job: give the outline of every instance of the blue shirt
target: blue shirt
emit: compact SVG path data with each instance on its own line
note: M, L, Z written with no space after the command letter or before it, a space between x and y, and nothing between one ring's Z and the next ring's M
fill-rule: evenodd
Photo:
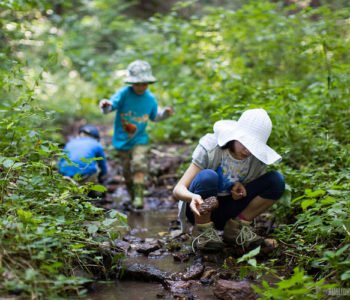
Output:
M90 137L78 137L68 142L65 147L64 150L69 158L75 165L71 164L62 158L59 162L58 168L60 173L66 176L72 177L77 174L79 174L83 176L87 175L91 175L98 172L97 165L100 169L101 175L105 175L107 172L107 165L103 148L101 144L95 139ZM89 163L80 159L88 159L97 158L99 157L103 158L102 160L98 160L92 161Z
M136 94L130 85L119 90L112 96L110 100L112 103L112 110L117 110L114 125L114 131L112 143L115 148L119 150L128 150L139 144L148 144L148 136L146 129L149 120L154 121L157 115L157 111L158 107L156 97L147 89L144 94L140 95Z

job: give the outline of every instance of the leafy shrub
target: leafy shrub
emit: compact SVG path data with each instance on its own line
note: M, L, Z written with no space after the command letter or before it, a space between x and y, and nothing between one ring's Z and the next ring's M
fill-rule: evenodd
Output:
M118 236L117 227L125 224L125 216L113 211L107 213L91 204L86 196L88 190L100 188L93 186L78 187L65 180L57 172L55 167L57 159L63 155L57 143L52 142L51 138L57 128L47 129L46 124L53 119L54 112L37 104L36 91L40 78L28 71L27 67L17 56L21 49L14 46L23 33L20 22L10 13L1 12L7 16L7 22L1 22L1 27L6 25L5 38L10 42L1 45L0 58L3 63L3 67L0 73L1 99L0 112L1 116L0 123L0 209L1 213L0 224L0 255L1 259L0 272L0 289L2 294L15 293L35 299L84 294L83 286L93 278L90 273L103 276L106 269L100 245ZM19 14L25 15L32 5L17 7L18 1L6 3L21 11ZM74 272L76 268L84 270L81 276ZM17 27L18 31L11 31L12 25Z
M276 286L272 286L264 280L262 283L262 287L254 287L255 291L260 295L259 299L285 299L296 300L301 298L306 299L324 299L330 290L335 287L335 285L329 284L325 284L324 280L314 282L311 277L306 274L303 270L299 268L295 268L294 273L290 278L279 281Z
M102 273L104 268L100 244L116 237L117 232L110 229L111 224L122 224L126 221L121 215L114 212L106 215L102 209L97 208L88 201L85 196L90 188L82 186L78 187L66 181L55 169L55 162L61 152L58 146L45 138L48 133L40 129L40 121L51 115L46 112L37 111L41 109L34 105L34 101L28 102L24 100L1 106L0 133L2 137L0 144L0 170L1 174L0 185L1 194L0 199L1 256L2 262L0 270L1 283L0 289L4 291L36 295L36 297L78 292L80 287L90 279L75 276L73 270L77 265L88 273L92 270L87 266L95 265L96 273Z

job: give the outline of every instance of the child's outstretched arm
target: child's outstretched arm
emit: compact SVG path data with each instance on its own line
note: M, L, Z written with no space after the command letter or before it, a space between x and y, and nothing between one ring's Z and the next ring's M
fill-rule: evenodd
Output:
M102 99L99 104L100 109L102 113L106 114L112 111L112 102L106 99Z
M174 111L172 107L165 107L165 108L158 110L157 114L154 120L156 122L164 120L168 118L172 115L173 115Z

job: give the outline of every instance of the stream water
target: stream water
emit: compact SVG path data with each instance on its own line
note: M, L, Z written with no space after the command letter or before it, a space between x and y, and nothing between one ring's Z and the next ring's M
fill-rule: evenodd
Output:
M143 238L160 238L160 236L167 232L170 222L176 220L177 214L177 210L171 209L173 210L151 211L146 211L142 213L131 213L128 217L128 223L134 235ZM141 255L127 257L126 261L129 263L137 263L151 265L162 271L171 273L184 271L184 269L191 263L176 263L170 253L166 253L157 257Z
M190 298L177 298L172 294L164 290L161 284L149 282L151 283L132 281L118 281L114 282L99 283L97 286L96 292L90 294L87 299L96 300L142 300L165 299L169 300L180 299L192 299ZM211 290L209 287L197 286L192 291L197 294L197 299L214 300L218 299L213 295Z
M115 280L117 281L99 282L95 284L94 291L89 293L86 299L99 300L104 299L117 300L125 299L132 300L155 299L174 299L174 295L165 290L160 283L152 282L146 282L130 280ZM145 211L141 213L130 213L128 216L128 223L130 227L130 231L136 236L142 238L158 238L167 231L170 223L176 219L177 213L176 209L158 211L154 210ZM176 272L184 272L187 267L192 263L192 259L185 263L176 262L170 253L166 253L157 257L148 256L143 255L129 256L125 259L125 262L132 263L136 263L153 266L161 271L173 273ZM199 284L190 290L202 299L218 299L213 296L210 288Z

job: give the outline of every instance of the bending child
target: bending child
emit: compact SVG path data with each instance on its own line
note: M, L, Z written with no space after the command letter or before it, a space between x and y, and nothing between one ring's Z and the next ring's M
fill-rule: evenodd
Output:
M172 107L167 107L158 112L158 106L156 98L148 89L148 85L156 82L156 78L152 75L151 66L145 61L137 60L128 65L128 75L123 82L130 85L120 89L108 100L104 99L100 101L100 107L103 113L107 113L112 111L116 111L116 115L114 123L114 132L112 140L112 144L116 149L123 165L123 173L128 191L131 197L133 207L137 209L143 208L143 201L145 178L147 170L147 163L146 156L148 149L147 145L149 141L148 135L146 131L148 120L155 121L159 121L168 118L173 112Z
M107 173L107 164L103 147L99 142L100 138L98 129L92 125L85 125L79 128L79 136L73 139L66 144L64 150L70 160L63 159L65 158L60 159L58 166L59 172L63 175L75 179L81 183L92 182L101 182ZM92 160L95 158L101 158L98 160ZM92 161L88 162L91 158Z
M223 242L216 230L223 230L223 240L228 243L234 243L245 246L262 238L255 234L250 226L252 220L273 205L282 195L285 189L284 177L277 171L266 172L266 166L281 160L281 156L266 144L272 129L272 122L264 109L252 109L244 112L238 121L226 120L219 121L214 124L214 134L207 134L199 140L199 144L194 151L192 157L192 162L175 187L173 193L176 199L181 200L179 204L179 215L183 231L185 228L186 218L194 226L192 233L194 238L193 243L199 250L217 250L223 246ZM217 204L211 205L212 209L200 214L201 207L208 197L213 202L212 196L217 198Z

